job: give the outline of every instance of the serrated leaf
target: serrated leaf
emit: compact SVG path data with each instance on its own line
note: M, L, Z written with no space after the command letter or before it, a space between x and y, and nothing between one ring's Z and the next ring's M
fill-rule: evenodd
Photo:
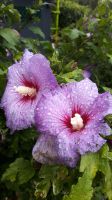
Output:
M40 196L42 198L46 198L48 193L51 186L51 185L50 181L45 180L41 180L43 181L38 182L36 186L35 193L34 194L37 200Z
M107 158L112 161L112 152L107 152L106 155L102 156L105 158Z
M71 195L68 195L64 196L63 200L91 200L93 192L92 184L92 180L91 177L88 176L88 171L85 171L82 177L80 177L77 184L72 186L72 188L70 194Z
M81 157L80 172L83 172L88 169L88 173L91 177L92 180L95 176L97 171L98 171L99 165L99 154L97 153L89 153L87 154L86 154Z
M110 165L109 160L108 158L104 158L104 160L103 158L101 163L100 161L100 166L99 170L103 173L105 177L105 181L104 185L103 190L106 194L109 200L112 200L112 170Z
M40 180L36 187L36 194L38 198L38 195L42 196L44 199L47 195L47 193L48 193L51 186L52 186L53 190L53 194L55 195L59 194L63 187L63 184L65 179L68 174L68 172L67 168L63 166L59 166L55 165L51 166L43 165L40 170L39 175ZM44 189L44 193L43 195L43 191ZM50 186L49 185L50 182Z
M63 187L62 181L59 180L61 179L54 179L52 182L53 193L54 195L58 195L61 191Z
M17 158L14 162L10 164L8 169L6 170L2 176L2 181L18 182L16 183L19 185L20 185L27 182L34 176L35 172L32 166L31 165L30 161L26 160L23 158Z
M79 178L78 183L75 185L73 185L71 190L70 195L64 197L63 200L91 200L93 193L92 183L98 169L99 165L99 156L98 154L94 154L90 153L91 154L85 154L85 155L81 157L80 172L84 172L83 176Z
M101 158L99 164L99 171L100 171L104 174L105 180L105 182L103 188L104 194L105 192L108 198L108 200L112 200L112 169L109 161L110 159L108 157L109 154L112 153L112 152L109 152L109 148L106 143L101 150L100 152L100 156Z
M81 157L80 170L83 174L78 180L78 183L75 185L73 185L71 191L69 195L64 196L63 200L91 200L93 193L93 191L92 184L97 172L99 171L103 173L105 180L105 181L103 184L103 189L102 187L103 193L105 193L106 194L109 200L112 200L112 170L109 161L111 158L112 152L109 152L109 148L106 143L99 152L95 153L90 153L86 154Z

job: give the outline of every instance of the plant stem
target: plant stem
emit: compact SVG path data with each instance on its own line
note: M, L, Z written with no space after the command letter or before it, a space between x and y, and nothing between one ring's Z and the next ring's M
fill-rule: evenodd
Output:
M56 28L55 39L56 45L58 43L58 39L59 27L59 21L60 7L60 0L57 0L56 11Z

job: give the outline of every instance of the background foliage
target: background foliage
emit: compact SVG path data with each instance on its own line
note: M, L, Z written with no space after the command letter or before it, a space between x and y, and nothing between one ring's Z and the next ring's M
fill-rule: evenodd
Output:
M97 83L100 91L104 91L108 90L112 93L112 22L112 4L111 0L88 1L76 0L65 0L60 2L60 15L58 39L58 42L56 38L55 31L52 32L52 36L55 47L54 49L49 41L44 41L44 35L39 27L30 27L31 31L37 34L37 39L22 37L20 33L25 24L30 22L39 20L37 13L40 7L39 1L35 1L31 8L26 8L25 19L21 14L14 6L12 1L0 1L0 97L1 99L7 81L6 76L8 67L22 56L24 48L27 48L35 53L36 52L42 52L44 48L44 53L51 62L51 66L56 76L59 83L64 83L76 80L78 81L83 79L84 70L90 71L92 80ZM10 131L5 124L5 117L2 109L0 112L0 200L38 200L36 199L56 200L112 200L112 146L108 141L99 152L94 154L87 154L83 156L75 169L71 169L64 166L48 166L37 163L33 160L31 155L32 149L36 141L38 134L34 128L16 132L14 135L10 135ZM112 116L107 120L110 125L112 125Z

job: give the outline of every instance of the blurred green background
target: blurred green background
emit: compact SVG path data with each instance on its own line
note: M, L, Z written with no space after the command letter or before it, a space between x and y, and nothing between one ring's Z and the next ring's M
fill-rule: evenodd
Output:
M7 80L7 70L9 66L20 59L23 54L24 49L26 48L35 53L40 52L44 54L50 61L52 69L59 83L67 83L75 80L78 81L84 78L84 72L88 72L92 80L98 85L99 91L110 91L112 94L112 0L73 0L41 1L37 0L33 1L20 1L16 2L9 0L4 0L0 2L0 99L2 96ZM109 152L109 148L106 144L98 155L87 155L87 157L81 158L81 163L74 169L70 169L63 166L42 166L34 161L31 154L34 145L38 136L38 135L34 128L17 132L12 136L5 124L5 119L3 111L0 109L0 200L35 200L39 199L54 200L112 200L112 163L109 162L112 160L112 152ZM82 198L80 195L82 192Z

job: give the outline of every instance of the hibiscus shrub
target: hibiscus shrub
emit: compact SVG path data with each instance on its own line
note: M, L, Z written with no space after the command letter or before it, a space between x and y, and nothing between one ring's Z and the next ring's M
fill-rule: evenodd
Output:
M0 200L35 200L39 199L54 200L112 200L112 94L112 89L111 50L112 46L111 37L111 21L112 15L111 6L111 1L103 1L99 0L94 9L80 5L78 1L71 6L72 0L66 2L66 9L64 8L64 3L61 4L61 11L66 10L69 12L77 7L80 14L73 21L73 17L70 26L66 27L69 23L60 24L60 29L58 41L56 39L56 47L52 48L48 42L43 42L39 40L37 46L37 40L22 38L19 33L20 29L15 30L12 23L19 23L20 27L24 26L20 14L8 0L0 2L0 18L2 25L0 29L0 40L1 44L0 53L0 146ZM27 9L29 16L26 20L28 22L29 18L35 19L34 15L38 6L33 5L32 9ZM39 30L40 36L44 35ZM44 56L43 54L41 50L44 49ZM55 34L53 36L55 42Z

